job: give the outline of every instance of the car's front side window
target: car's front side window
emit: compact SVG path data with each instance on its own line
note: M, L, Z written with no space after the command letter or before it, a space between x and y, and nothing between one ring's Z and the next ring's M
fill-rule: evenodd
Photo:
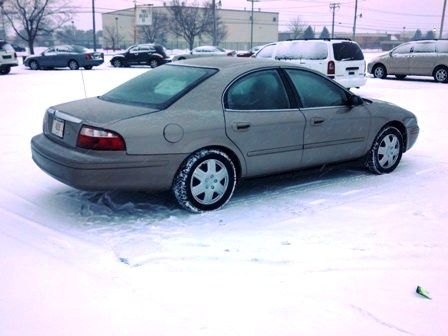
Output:
M234 110L264 110L287 109L290 107L289 99L277 70L272 69L255 72L238 79L229 89L226 96L226 108Z
M347 94L344 90L333 83L329 80L319 75L308 71L288 69L286 71L290 77L298 93L301 103L302 108L330 107L347 105Z
M412 52L413 48L413 44L409 43L404 45L399 46L393 50L392 54L406 54Z
M268 45L262 49L257 53L256 58L268 58L268 59L272 58L275 49L275 45Z

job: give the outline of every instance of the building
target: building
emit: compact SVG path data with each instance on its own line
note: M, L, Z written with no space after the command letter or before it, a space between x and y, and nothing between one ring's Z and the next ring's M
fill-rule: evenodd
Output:
M142 32L142 28L135 28L135 11L134 7L102 14L102 18L103 38L104 48L112 48L114 44L120 48L124 48L135 43L144 43L149 41ZM231 49L247 49L250 47L251 33L251 10L234 10L217 8L216 12L227 31L226 37L219 42L219 46ZM277 41L278 35L278 27L279 13L275 12L263 12L258 10L254 12L253 37L253 46L265 44L273 41ZM170 49L184 49L188 48L187 43L182 38L166 32L163 44ZM169 20L170 15L169 6L152 6L153 21L157 14L165 14ZM195 39L195 46L200 45L212 45L211 36L202 36L201 40Z

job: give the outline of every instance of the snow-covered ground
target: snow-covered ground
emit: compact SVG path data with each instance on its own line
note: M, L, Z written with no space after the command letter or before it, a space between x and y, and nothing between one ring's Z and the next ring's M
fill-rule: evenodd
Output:
M194 215L179 209L169 193L156 195L119 192L95 193L79 191L63 185L45 174L32 162L29 143L32 136L40 132L45 109L50 105L100 94L149 68L112 68L106 64L91 71L30 71L19 66L6 76L0 76L1 113L0 136L0 335L158 335L264 335L448 335L447 311L448 295L448 168L447 101L448 85L436 84L431 79L387 80L369 79L366 86L353 92L368 97L389 100L417 114L421 130L417 144L405 155L396 171L390 175L374 176L359 167L344 165L248 181L241 184L229 204L221 211ZM434 299L428 300L414 293L417 285L425 286Z

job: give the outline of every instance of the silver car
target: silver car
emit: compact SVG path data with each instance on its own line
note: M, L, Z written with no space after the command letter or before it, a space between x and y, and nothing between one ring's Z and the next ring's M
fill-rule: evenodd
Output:
M31 142L33 159L40 168L60 181L76 188L88 190L145 190L154 191L171 190L181 206L193 212L219 209L230 199L239 179L291 171L324 164L363 158L367 168L377 174L390 173L397 167L404 152L411 148L417 139L419 129L416 118L412 113L392 104L360 98L320 73L285 62L222 57L196 59L165 65L149 71L125 83L102 96L63 104L49 108L44 116L43 133L33 137Z
M424 40L405 43L398 46L388 53L379 56L372 60L368 65L368 72L374 75L374 77L383 79L390 75L394 75L399 79L404 79L407 75L428 76L433 76L436 81L442 83L448 83L448 40Z

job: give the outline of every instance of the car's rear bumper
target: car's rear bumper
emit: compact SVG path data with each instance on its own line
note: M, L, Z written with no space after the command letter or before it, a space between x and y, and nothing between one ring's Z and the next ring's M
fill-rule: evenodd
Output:
M2 62L4 63L0 64L0 69L14 67L14 66L18 66L17 60L13 60L15 61L6 62Z
M85 62L84 65L89 66L98 66L104 63L104 60L102 59L98 59L96 60L90 60Z
M117 190L136 190L157 191L170 190L174 176L183 160L188 156L186 154L152 155L129 155L121 151L100 151L76 149L65 147L50 140L43 133L32 138L31 142L32 158L41 169L61 182L73 187L84 190L96 190L100 191Z

